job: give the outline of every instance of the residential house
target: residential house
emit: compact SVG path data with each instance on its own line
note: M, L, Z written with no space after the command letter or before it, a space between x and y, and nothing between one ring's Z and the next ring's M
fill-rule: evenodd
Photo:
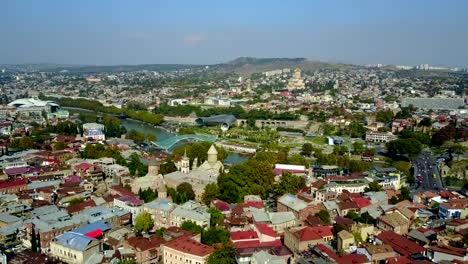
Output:
M135 259L137 263L147 264L151 263L155 263L161 260L162 256L160 250L160 246L167 241L163 238L155 235L148 237L132 236L123 241L122 245L123 247L133 249L135 253Z
M162 227L166 228L170 226L169 220L170 218L170 213L175 209L177 205L166 198L160 198L143 205L143 211L145 211L151 214L154 224L154 229L158 229Z
M144 202L144 201L141 200L132 195L127 195L129 196L124 196L116 198L114 198L114 206L120 208L121 208L132 213L132 219L133 223L135 223L135 219L138 214L142 212L142 206Z
M375 245L369 244L370 245L365 245L362 247L357 248L357 252L355 253L366 255L371 264L376 264L385 263L385 262L388 258L397 257L398 255L393 249L391 246L384 244L379 245Z
M337 244L338 252L342 252L347 251L350 247L350 246L354 245L355 241L354 236L349 232L345 230L341 230L341 231L337 233Z
M444 203L439 204L439 217L445 219L450 219L454 218L455 219L459 218L463 219L467 217L468 215L468 198L463 198L465 199L453 199Z
M278 199L277 204L277 212L293 212L296 218L302 221L306 219L309 214L320 211L323 208L317 208L317 206L322 206L320 205L308 203L296 197L296 195L290 194L285 194Z
M427 255L429 259L436 263L440 263L444 261L449 261L453 263L455 260L460 261L456 263L459 263L468 261L468 252L466 248L458 248L445 245L440 244L442 245L433 246L428 248L427 251Z
M209 246L204 245L198 242L187 237L181 237L168 242L162 245L161 248L163 259L163 264L206 264L209 256L214 252L214 248Z
M64 262L72 264L78 264L85 263L94 253L98 253L100 249L100 244L99 240L95 239L79 233L71 232L67 232L60 235L53 239L50 243L50 254L55 257Z
M410 256L414 254L424 254L425 248L420 245L419 244L408 239L403 236L396 233L392 231L385 231L375 236L375 240L377 244L385 244L391 246L395 252L402 256Z
M387 231L392 231L398 234L403 235L407 234L411 223L409 219L403 214L398 210L396 210L390 213L386 214L385 214L377 218L377 227L382 230Z
M207 211L207 207L197 202L191 200L183 204L178 206L171 212L169 217L170 221L170 225L173 226L180 227L184 221L191 221L204 228L209 228L210 224L210 215Z
M285 246L289 248L293 252L298 252L308 250L310 246L316 245L321 243L325 243L333 239L333 235L331 230L331 226L310 227L306 226L307 227L301 227L289 228L285 229L285 235L284 240Z

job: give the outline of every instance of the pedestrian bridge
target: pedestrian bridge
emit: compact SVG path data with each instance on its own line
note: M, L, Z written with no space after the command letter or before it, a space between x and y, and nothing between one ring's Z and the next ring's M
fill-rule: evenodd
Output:
M194 140L201 141L214 142L218 139L216 137L205 135L190 134L187 134L183 135L177 135L166 139L161 141L152 142L153 144L159 148L163 149L167 151L180 141L187 140Z

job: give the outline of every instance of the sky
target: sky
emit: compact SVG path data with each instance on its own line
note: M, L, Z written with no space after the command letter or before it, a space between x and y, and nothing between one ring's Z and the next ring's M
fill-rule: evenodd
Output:
M220 63L244 56L269 58L276 57L303 57L322 61L358 64L387 64L416 65L424 63L441 66L468 66L468 1L462 0L303 0L212 0L168 0L136 1L102 0L49 1L25 0L20 1L6 0L0 4L0 64L35 63L83 64L104 65L131 64L209 64Z

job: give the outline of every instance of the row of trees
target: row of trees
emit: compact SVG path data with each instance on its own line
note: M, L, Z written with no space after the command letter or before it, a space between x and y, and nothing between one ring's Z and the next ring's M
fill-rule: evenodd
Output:
M51 97L40 96L40 99L47 100L51 100L56 102L64 107L74 107L91 110L97 112L98 112L116 115L125 115L133 119L138 120L154 125L158 125L163 122L163 115L159 114L155 114L144 110L134 110L126 108L119 108L112 106L106 106L102 105L99 101L84 99L80 98L76 99L64 97L59 98Z
M146 140L151 141L156 141L156 136L153 135L148 133L146 134L142 132L139 132L133 129L127 132L129 133L126 134L126 138L129 139L133 140L136 144L140 144L146 141Z
M223 108L223 107L203 109L201 107L188 105L168 106L170 105L162 105L155 109L154 113L170 116L188 116L192 113L194 113L199 117L204 117L221 114L233 114L237 118L242 119L265 120L263 119L286 120L294 120L298 119L298 115L294 113L285 112L281 113L274 113L267 110L257 109L249 111L245 111L241 106L237 106L228 108Z

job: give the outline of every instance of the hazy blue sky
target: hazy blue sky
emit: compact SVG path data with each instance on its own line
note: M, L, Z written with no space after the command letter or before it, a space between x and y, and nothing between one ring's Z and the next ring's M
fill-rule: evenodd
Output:
M373 0L313 1L286 0L206 1L201 0L135 1L76 0L72 1L7 0L0 3L0 63L21 63L44 62L79 64L122 64L185 63L204 64L224 62L240 56L269 57L305 57L327 61L363 64L371 63L414 64L428 63L433 65L468 66L468 1L464 0Z

